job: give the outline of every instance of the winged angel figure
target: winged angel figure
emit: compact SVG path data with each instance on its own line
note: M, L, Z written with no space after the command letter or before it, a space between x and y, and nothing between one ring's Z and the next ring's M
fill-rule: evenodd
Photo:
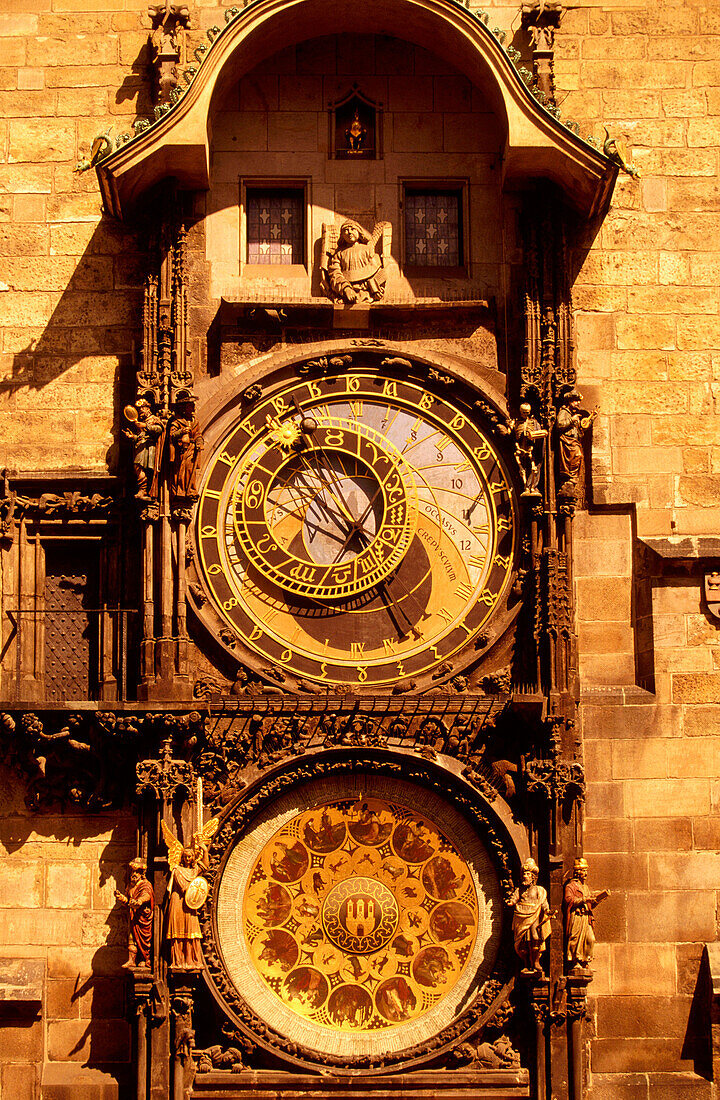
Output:
M161 822L163 836L166 842L171 873L168 883L169 900L166 919L165 939L170 945L170 962L173 967L189 970L202 969L201 934L198 912L207 899L210 886L200 871L207 870L209 861L208 854L209 843L218 828L220 818L214 817L195 833L189 847L184 847L180 841L170 830L164 821Z
M324 288L330 297L349 305L379 301L385 293L386 273L383 266L390 255L392 228L389 222L378 222L370 234L353 220L345 220L339 228L333 224L324 224L321 242L321 265Z

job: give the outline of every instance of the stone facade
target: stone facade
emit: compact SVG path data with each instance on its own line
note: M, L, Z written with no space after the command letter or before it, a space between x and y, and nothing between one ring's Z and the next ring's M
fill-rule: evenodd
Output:
M717 940L720 855L720 642L703 590L703 574L717 566L720 511L720 164L720 13L709 0L639 5L631 0L583 0L564 13L554 41L557 104L602 144L604 128L625 139L642 179L619 176L605 220L584 227L571 257L578 383L586 406L599 408L592 435L589 506L574 519L577 622L587 796L583 840L593 887L612 890L598 911L587 1082L590 1100L703 1100L714 1096L706 944ZM96 134L111 126L120 132L152 110L147 17L122 0L5 0L1 17L0 269L0 463L24 478L119 475L127 464L119 430L120 410L132 399L147 254L143 229L102 216L95 173L74 174ZM506 354L507 303L522 268L513 199L500 194L497 129L482 95L460 71L430 51L380 35L335 38L319 26L316 39L273 53L229 90L214 115L211 191L197 196L189 236L190 345L196 377L211 388L280 344L271 334L262 348L228 344L221 364L209 362L207 332L223 297L306 297L308 278L241 271L241 203L237 153L245 180L288 174L312 181L310 239L336 214L395 225L387 294L399 301L438 293L438 284L401 276L400 179L411 179L422 156L422 176L465 181L472 211L467 294L498 301L498 331L480 325L461 335L417 334L415 347L471 356L485 365ZM123 887L125 862L136 853L132 817L32 813L25 808L15 772L7 770L2 786L0 952L4 959L42 960L42 1010L30 1012L18 999L5 1011L0 1048L0 1097L21 1099L65 1097L105 1069L127 1089L130 1049L124 986L118 976L126 935L112 892ZM327 159L327 105L360 70L365 92L383 103L385 150L359 185L347 162ZM488 4L491 19L530 58L517 7ZM224 16L217 4L192 7L190 49ZM11 610L11 558L1 555L6 611Z

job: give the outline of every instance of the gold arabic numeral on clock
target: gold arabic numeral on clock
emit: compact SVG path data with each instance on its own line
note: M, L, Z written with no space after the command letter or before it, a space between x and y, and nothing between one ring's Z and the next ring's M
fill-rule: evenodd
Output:
M478 462L482 462L488 459L491 454L488 444L484 443L482 445L473 449L473 456Z
M232 597L224 601L222 606L225 611L229 611L234 607L238 606L238 600L236 597Z
M351 393L355 393L359 391L361 387L361 379L355 375L346 375L346 392Z
M497 522L497 526L498 530L507 531L511 530L511 523L509 519L505 516L501 516ZM487 527L483 530L487 531Z
M237 456L231 454L226 450L222 450L218 456L218 461L222 462L227 465L231 467L234 465Z
M489 607L492 607L495 603L497 598L497 594L486 588L482 592L479 597L479 600Z
M382 392L384 396L393 398L397 397L397 382L387 379L384 382Z
M204 496L217 500L221 500L221 492L217 490L209 489L209 488L205 490Z
M457 431L461 431L465 426L467 422L464 416L458 413L453 417L450 423L450 427Z
M288 647L283 650L280 655L280 661L283 663L288 663L292 660L293 656L293 650Z
M208 574L213 575L218 575L222 573L222 569L221 565L217 563L213 563L207 567Z
M435 398L427 393L422 393L418 403L419 407L425 410L430 410L435 402Z
M359 665L357 672L357 676L358 682L365 683L368 677L367 666L365 665Z
M202 538L207 538L216 537L218 533L217 527L214 525L206 524L201 527L200 533Z
M307 381L305 384L310 399L319 399L322 395L322 391L316 382L312 381Z
M496 555L493 561L493 565L500 565L502 569L506 571L510 566L510 557L506 556Z
M406 677L405 676L404 666L402 661L396 661L396 673L398 677L402 678Z
M494 481L489 484L489 488L491 492L495 495L500 495L508 491L506 484L503 482L498 482Z

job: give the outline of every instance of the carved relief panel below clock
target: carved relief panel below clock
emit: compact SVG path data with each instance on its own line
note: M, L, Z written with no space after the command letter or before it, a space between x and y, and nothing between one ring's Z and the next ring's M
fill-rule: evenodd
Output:
M516 490L493 425L474 404L479 395L460 381L384 351L305 361L266 377L256 398L218 420L217 436L203 475L195 527L197 573L208 598L199 616L235 657L279 669L287 680L354 691L383 692L400 682L421 689L477 661L479 651L509 624L508 600L515 567L518 532Z

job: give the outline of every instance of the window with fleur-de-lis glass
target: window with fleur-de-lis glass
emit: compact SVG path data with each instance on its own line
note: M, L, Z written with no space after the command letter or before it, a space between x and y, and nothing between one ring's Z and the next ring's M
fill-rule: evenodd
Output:
M405 193L405 262L407 266L439 268L460 268L463 264L462 217L462 191L446 189L418 190L408 188Z
M291 265L304 263L304 235L305 207L303 193L299 190L247 189L246 196L247 264L276 264Z

